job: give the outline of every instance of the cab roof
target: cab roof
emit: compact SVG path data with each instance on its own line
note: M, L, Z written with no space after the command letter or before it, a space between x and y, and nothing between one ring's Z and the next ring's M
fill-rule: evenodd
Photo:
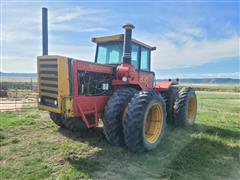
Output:
M100 37L92 38L92 42L97 43L97 44L100 43L114 42L119 41L123 41L124 37L124 34L118 34L116 35L108 36ZM156 50L156 47L151 46L144 43L135 39L132 39L132 42L139 45L151 50Z

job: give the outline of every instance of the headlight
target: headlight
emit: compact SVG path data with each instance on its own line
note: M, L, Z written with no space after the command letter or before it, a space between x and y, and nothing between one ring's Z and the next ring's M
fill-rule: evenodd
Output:
M128 77L124 76L122 77L122 81L127 82L127 78Z
M55 106L57 106L57 100L55 100L54 103Z

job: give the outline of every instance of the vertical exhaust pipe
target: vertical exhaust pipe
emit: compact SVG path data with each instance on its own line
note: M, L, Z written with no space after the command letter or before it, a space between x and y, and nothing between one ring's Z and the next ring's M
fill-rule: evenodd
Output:
M43 57L44 55L48 55L48 12L47 8L42 8L42 53Z
M131 49L132 33L132 29L136 28L133 26L135 25L130 24L126 24L121 27L125 29L124 41L123 50L122 62L125 64L131 64Z

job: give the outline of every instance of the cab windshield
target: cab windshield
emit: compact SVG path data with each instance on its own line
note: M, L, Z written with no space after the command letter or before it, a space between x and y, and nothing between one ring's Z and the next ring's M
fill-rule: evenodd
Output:
M121 62L123 51L123 43L121 42L113 42L109 43L105 43L101 44L98 45L97 56L97 63L104 64L121 64Z
M117 42L113 42L103 43L98 44L97 49L96 59L96 63L103 64L120 64L122 63L123 47L123 42L121 41ZM139 45L134 43L132 43L131 62L132 65L134 65L135 69L140 70L138 69L145 71L150 71L150 50Z

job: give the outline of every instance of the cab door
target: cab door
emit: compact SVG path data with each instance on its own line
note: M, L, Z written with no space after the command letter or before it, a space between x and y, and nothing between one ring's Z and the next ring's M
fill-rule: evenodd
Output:
M151 54L150 49L144 48L146 47L140 47L139 60L139 82L141 83L145 83L149 89L153 87L154 73L150 71L150 58Z

